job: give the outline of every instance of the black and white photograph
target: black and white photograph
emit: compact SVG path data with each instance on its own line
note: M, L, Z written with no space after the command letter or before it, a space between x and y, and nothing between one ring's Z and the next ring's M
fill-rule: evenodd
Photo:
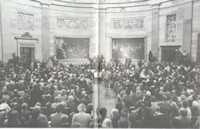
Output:
M145 128L174 129L179 128L196 129L200 129L200 0L0 0L0 128L111 128L134 128L138 129Z

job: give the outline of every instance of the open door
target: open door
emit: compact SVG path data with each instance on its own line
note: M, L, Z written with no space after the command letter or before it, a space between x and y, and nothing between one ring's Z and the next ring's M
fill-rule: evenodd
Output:
M180 46L162 46L161 49L161 60L165 62L174 62L176 58L176 49L178 49L179 51Z
M28 47L20 47L20 57L24 66L28 68L29 67L30 67L31 62L34 61L35 56L34 58L35 52L34 48Z

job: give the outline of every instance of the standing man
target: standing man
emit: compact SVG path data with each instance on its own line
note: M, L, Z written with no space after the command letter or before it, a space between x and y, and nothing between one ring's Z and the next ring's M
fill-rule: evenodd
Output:
M108 88L110 84L111 74L111 72L107 69L106 69L104 77L105 83L105 87Z
M90 114L84 112L86 112L86 106L82 103L80 104L79 104L77 108L79 112L79 113L74 114L72 120L72 124L77 122L78 123L80 124L80 127L84 128L88 128L91 121L91 117Z
M149 61L150 63L153 62L153 55L150 49L149 56Z

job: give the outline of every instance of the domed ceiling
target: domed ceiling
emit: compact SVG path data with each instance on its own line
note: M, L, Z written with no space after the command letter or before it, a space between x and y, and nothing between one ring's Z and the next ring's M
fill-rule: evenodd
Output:
M138 2L149 1L147 0L56 0L54 1L66 2L81 3L99 3L97 2L102 3L114 3L112 4L117 3L121 3L134 2Z

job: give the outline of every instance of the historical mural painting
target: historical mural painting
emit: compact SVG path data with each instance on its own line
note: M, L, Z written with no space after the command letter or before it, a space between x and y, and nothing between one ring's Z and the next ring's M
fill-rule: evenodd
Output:
M166 35L166 41L169 42L174 42L176 37L176 14L172 14L174 15L169 15L167 16L167 20Z
M144 38L123 38L121 39L113 39L112 42L112 55L114 59L144 59Z
M84 59L89 58L89 39L87 38L56 38L57 57L59 59Z
M18 12L17 16L18 14L18 29L21 30L34 30L34 16L31 14L27 14Z

